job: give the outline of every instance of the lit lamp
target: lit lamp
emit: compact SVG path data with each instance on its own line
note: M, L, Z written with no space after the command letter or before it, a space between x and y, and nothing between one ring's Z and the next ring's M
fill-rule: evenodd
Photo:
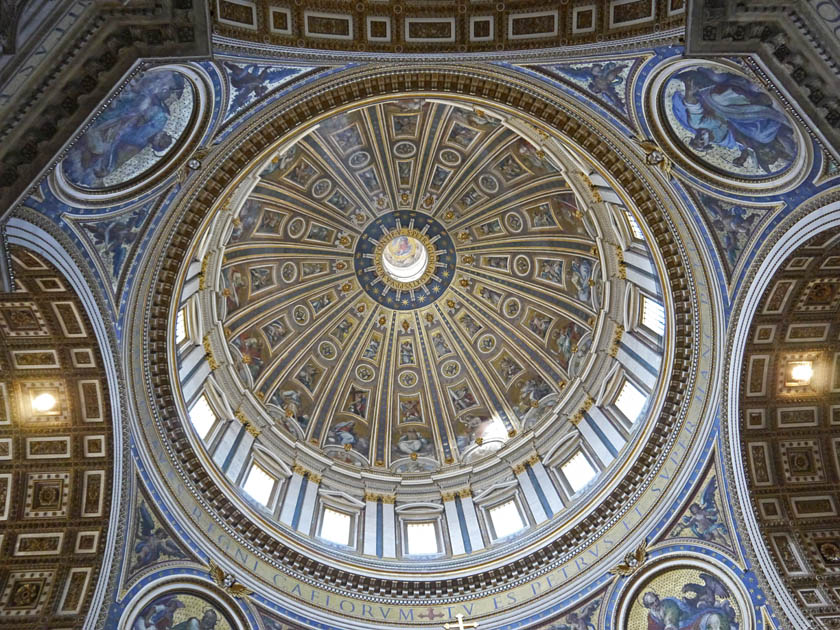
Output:
M799 361L789 363L788 368L788 386L805 386L809 384L813 375L813 367L811 361Z
M31 399L31 407L33 412L42 415L50 415L58 413L57 406L58 401L55 395L48 391L43 391L39 392L33 392Z

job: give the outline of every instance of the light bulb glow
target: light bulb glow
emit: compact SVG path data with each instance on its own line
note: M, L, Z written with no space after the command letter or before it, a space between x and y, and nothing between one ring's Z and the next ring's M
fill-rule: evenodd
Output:
M44 392L32 399L32 408L34 411L43 413L48 412L54 409L57 403L56 397L49 393Z
M808 362L795 363L791 370L791 376L793 380L803 384L807 383L811 380L813 373L812 363Z

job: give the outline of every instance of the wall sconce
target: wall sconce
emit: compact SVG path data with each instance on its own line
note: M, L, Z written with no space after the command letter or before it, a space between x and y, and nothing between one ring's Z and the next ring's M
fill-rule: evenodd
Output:
M805 386L810 384L813 374L813 366L811 361L797 361L788 363L787 376L787 386Z

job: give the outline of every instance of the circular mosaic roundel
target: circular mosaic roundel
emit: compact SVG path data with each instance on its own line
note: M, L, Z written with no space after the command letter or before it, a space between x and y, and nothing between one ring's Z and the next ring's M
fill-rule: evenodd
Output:
M131 629L151 627L140 622L152 619L162 619L168 617L173 628L231 630L236 627L229 619L226 613L208 599L195 594L176 591L170 591L155 598L142 608L137 615Z
M775 177L790 169L797 159L800 149L793 123L777 101L760 86L738 72L725 66L700 64L682 67L665 80L659 95L660 106L667 129L680 151L720 173L742 179L765 179Z
M456 258L453 241L441 224L430 216L416 212L395 212L381 217L367 226L357 244L354 258L356 273L360 284L368 294L381 305L397 310L408 310L431 304L441 296L453 278Z
M61 165L64 177L73 186L83 190L106 190L136 179L151 170L179 145L182 137L188 129L195 109L196 95L192 83L183 73L172 70L145 72L132 79L96 119L71 148Z

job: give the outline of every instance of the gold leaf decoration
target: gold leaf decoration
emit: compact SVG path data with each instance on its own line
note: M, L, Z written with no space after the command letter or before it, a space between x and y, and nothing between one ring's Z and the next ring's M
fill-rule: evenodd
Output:
M208 569L210 576L217 585L221 588L229 595L235 598L245 598L253 592L246 587L238 583L233 575L225 572L210 559Z
M648 540L644 540L635 551L629 552L625 554L623 562L610 570L610 573L626 577L631 575L641 568L647 558L647 553L646 548Z
M656 167L664 174L666 178L670 178L672 167L672 161L668 158L657 144L651 140L636 138L636 141L645 153L645 160L647 164Z

